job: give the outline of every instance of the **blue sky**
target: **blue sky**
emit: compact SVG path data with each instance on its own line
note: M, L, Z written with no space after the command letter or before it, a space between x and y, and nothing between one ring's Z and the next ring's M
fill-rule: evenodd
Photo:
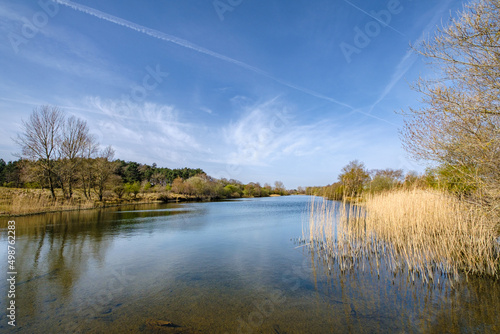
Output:
M325 185L336 181L339 170L351 160L360 159L370 168L398 168L420 170L424 168L408 160L397 135L403 119L395 111L418 106L420 97L408 87L421 75L431 75L423 60L410 50L410 45L427 38L463 6L463 0L398 0L380 1L342 0L266 0L144 1L134 0L110 1L101 0L51 1L4 0L0 4L0 157L7 161L16 159L13 154L21 151L12 140L21 129L21 119L27 119L34 107L45 104L60 106L69 114L85 119L103 147L111 144L116 152L116 158L174 168L185 167L201 168L213 176L265 183L281 179L288 189L300 186Z

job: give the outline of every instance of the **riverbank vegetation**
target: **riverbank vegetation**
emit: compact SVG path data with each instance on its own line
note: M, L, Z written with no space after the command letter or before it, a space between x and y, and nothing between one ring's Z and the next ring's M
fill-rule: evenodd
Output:
M500 3L492 0L474 2L465 6L463 12L446 27L440 29L434 38L415 47L416 52L424 56L435 72L432 79L421 78L413 87L423 95L422 108L403 111L405 123L400 133L404 148L414 160L430 163L430 167L421 175L391 169L370 171L360 161L352 161L343 168L336 183L325 187L308 188L306 193L343 201L339 203L325 202L312 205L308 228L304 230L304 242L322 253L325 261L343 271L359 266L378 272L383 267L393 273L406 272L410 277L421 276L425 282L438 281L444 275L458 279L461 274L500 278L500 47Z
M0 189L0 214L12 215L64 210L100 207L125 203L150 202L161 201L210 200L247 197L264 197L274 195L286 195L290 193L280 181L276 181L273 186L256 182L245 184L237 180L218 179L208 176L202 169L182 168L173 169L114 159L114 149L110 146L102 148L91 133L85 121L74 117L67 118L61 109L51 106L42 106L34 109L28 121L23 121L23 130L16 139L22 151L19 160L6 163L0 158L0 184L5 187Z
M346 273L356 269L366 270L378 275L382 272L388 272L392 275L406 274L413 282L417 277L428 283L440 283L447 277L454 281L460 280L460 274L500 278L500 245L497 240L498 226L492 216L480 206L469 203L442 191L415 188L395 190L374 195L368 193L362 206L351 204L347 202L313 201L311 205L309 223L303 232L303 242L308 244L312 250L320 256L328 267Z
M282 182L277 181L273 186L256 182L245 184L237 180L217 179L206 175L203 170L187 168L177 169L164 168L120 160L100 159L83 159L75 165L79 167L72 173L71 194L68 186L64 187L63 179L58 176L58 164L62 161L54 161L54 174L56 180L53 191L49 188L48 180L41 174L31 172L38 169L38 162L22 159L5 164L0 158L0 182L4 185L0 189L0 215L19 215L58 211L96 208L124 204L179 201L202 201L249 197L260 197L288 195L297 191L286 190Z

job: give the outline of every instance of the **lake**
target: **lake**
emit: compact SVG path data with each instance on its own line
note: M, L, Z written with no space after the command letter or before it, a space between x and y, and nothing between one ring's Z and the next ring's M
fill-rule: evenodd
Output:
M6 309L9 284L4 278L0 286L3 313L0 328L1 332L38 333L163 333L322 333L481 332L500 332L500 282L489 279L469 278L452 287L448 284L429 285L381 273L380 277L366 269L341 274L325 265L321 258L296 241L302 234L302 226L307 224L310 196L291 196L287 197L248 199L219 202L141 205L75 212L56 213L16 218L16 328L7 324ZM1 218L0 271L7 278L7 218ZM156 327L158 320L169 321L181 327Z

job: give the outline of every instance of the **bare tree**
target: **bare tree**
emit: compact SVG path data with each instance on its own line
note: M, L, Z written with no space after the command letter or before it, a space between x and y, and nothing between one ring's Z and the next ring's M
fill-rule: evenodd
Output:
M286 189L283 182L281 181L275 181L274 186L274 191L275 193L280 195L284 195L286 191Z
M91 189L93 188L95 179L94 163L94 159L97 155L99 150L99 145L96 138L92 135L88 135L84 145L81 157L83 162L79 166L79 176L83 191L86 198L89 199L91 198Z
M389 190L401 184L404 180L404 171L401 169L394 169L388 168L386 169L375 169L370 171L371 177L369 188L371 193L384 191Z
M416 50L426 57L435 70L437 78L429 79L421 78L414 87L418 92L422 93L424 106L420 109L410 109L402 114L407 116L404 127L401 133L405 149L417 160L433 161L454 171L454 177L459 176L462 182L477 190L476 195L494 198L500 196L500 6L499 0L485 0L473 2L465 6L463 12L446 27L442 28L431 41L422 43Z
M95 180L94 186L94 190L98 197L101 202L103 199L104 193L112 178L117 168L117 164L112 160L114 156L114 151L111 146L107 146L94 160Z
M73 186L77 179L77 171L78 167L82 162L82 157L88 145L90 138L89 130L86 121L77 118L72 115L66 122L61 135L61 141L59 146L61 162L60 160L59 176L60 184L67 198L71 198L73 193Z
M55 185L55 171L54 160L58 158L58 145L60 141L61 131L64 121L64 113L57 107L45 105L34 109L28 121L23 121L23 133L18 135L16 141L22 147L22 156L39 163L46 176L52 197L56 198L54 187Z

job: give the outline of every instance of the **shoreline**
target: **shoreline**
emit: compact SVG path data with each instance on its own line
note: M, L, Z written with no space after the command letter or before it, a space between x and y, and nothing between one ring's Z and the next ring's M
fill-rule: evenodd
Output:
M144 194L147 198L139 199L118 200L122 202L117 202L117 200L91 203L89 200L87 203L76 205L64 205L64 201L60 206L48 207L30 212L0 212L0 218L19 217L33 216L52 213L91 210L134 205L155 204L181 203L186 202L214 202L224 200L243 198L260 198L258 197L234 197L230 198L202 197L192 195L172 194L158 193L160 194ZM268 197L277 197L282 195L273 194Z
M51 209L31 212L21 213L11 213L13 214L5 213L0 213L0 218L11 217L22 217L39 215L43 214L63 212L79 211L83 211L99 209L104 209L113 207L117 207L129 205L152 204L159 203L157 204L164 203L171 203L169 202L164 202L159 200L157 201L150 201L132 202L128 202L112 204L103 205L91 207L77 207L67 208Z

